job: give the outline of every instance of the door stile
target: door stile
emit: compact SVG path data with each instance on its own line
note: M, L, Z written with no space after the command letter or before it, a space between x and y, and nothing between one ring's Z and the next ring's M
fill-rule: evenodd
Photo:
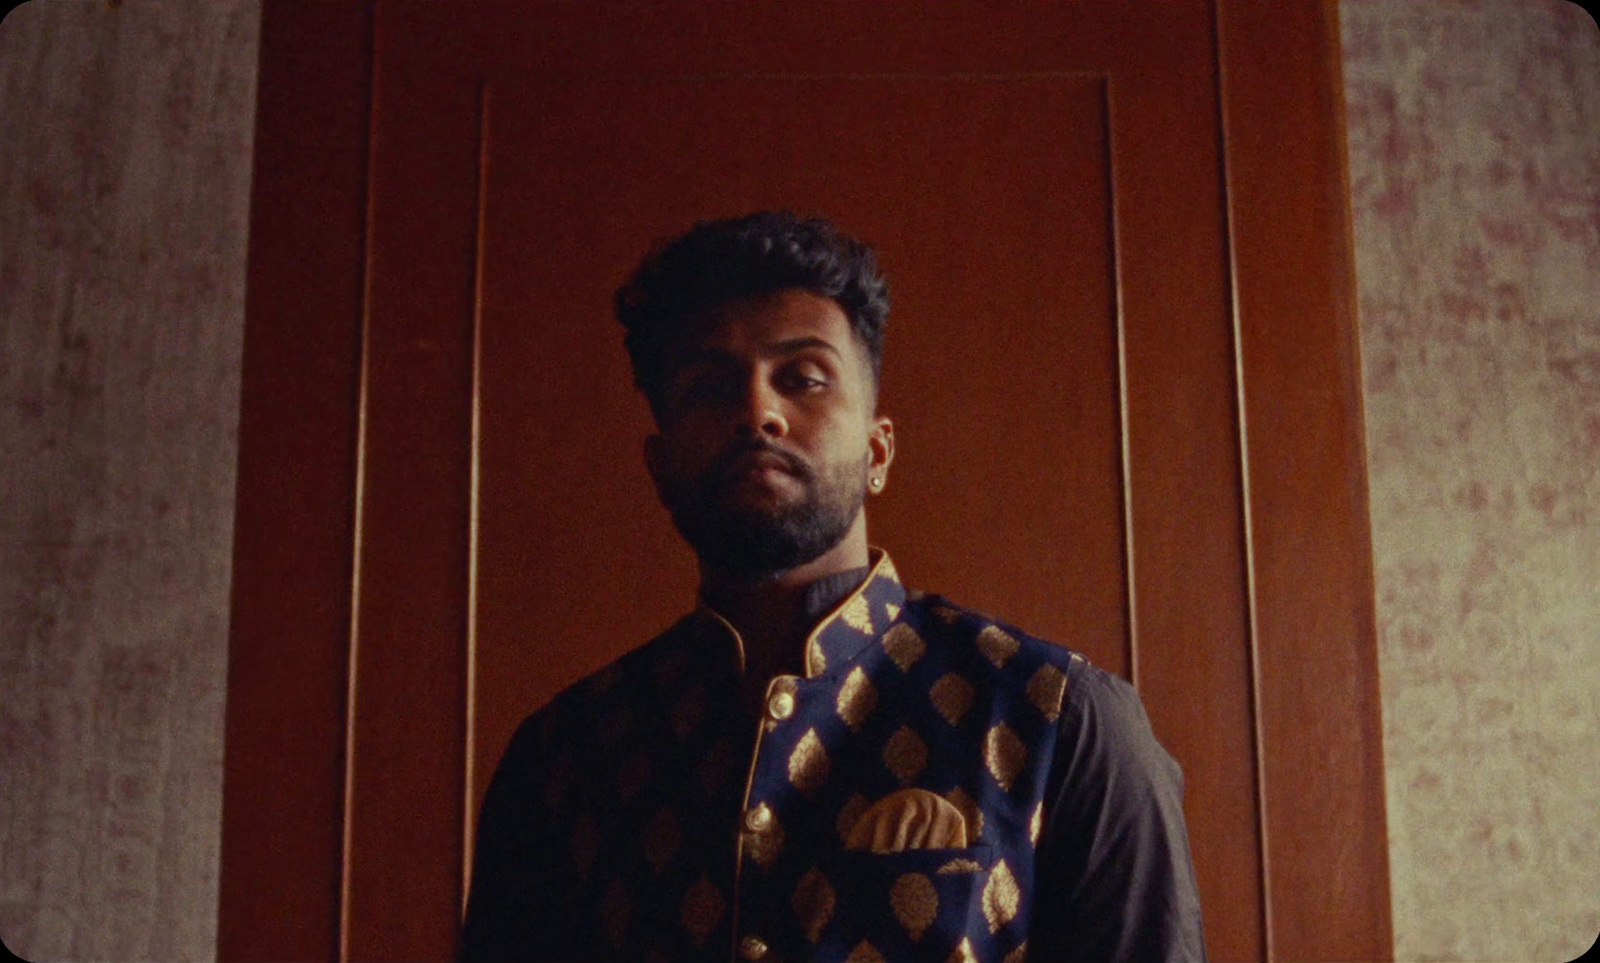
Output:
M474 258L474 288L471 342L471 393L469 457L468 529L464 685L464 744L461 762L462 783L461 906L464 914L472 873L478 793L476 788L477 730L478 582L479 578L482 463L482 433L484 273L490 166L489 162L491 86L487 79L480 81L478 109L478 195Z

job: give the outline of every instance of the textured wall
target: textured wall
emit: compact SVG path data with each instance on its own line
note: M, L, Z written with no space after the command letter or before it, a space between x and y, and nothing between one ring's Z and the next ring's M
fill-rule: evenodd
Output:
M259 9L256 0L109 3L34 1L7 15L0 27L0 560L0 933L14 950L32 958L202 960L214 954L226 638L248 197Z
M1579 7L1563 2L1346 0L1342 13L1378 597L1397 960L1566 960L1576 956L1600 934L1600 29Z

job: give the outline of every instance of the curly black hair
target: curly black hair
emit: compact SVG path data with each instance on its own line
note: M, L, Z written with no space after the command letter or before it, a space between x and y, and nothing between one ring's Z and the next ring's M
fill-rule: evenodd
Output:
M645 394L658 418L669 350L676 342L692 334L696 325L730 302L790 290L804 290L833 300L841 307L870 355L874 392L881 375L881 360L889 303L889 286L878 270L872 247L841 232L825 218L803 219L786 210L760 212L723 220L701 221L683 235L658 244L614 295L616 317L626 329L625 344L632 364L635 384Z

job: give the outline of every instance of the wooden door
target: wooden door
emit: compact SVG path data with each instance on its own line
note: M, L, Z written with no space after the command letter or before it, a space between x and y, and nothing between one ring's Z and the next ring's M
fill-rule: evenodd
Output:
M632 390L609 294L651 242L702 218L778 206L827 214L879 247L894 290L882 407L897 419L900 454L888 494L870 505L871 532L913 586L937 590L1076 648L1140 686L1159 736L1186 769L1188 820L1215 959L1380 957L1388 944L1368 563L1362 555L1322 559L1344 589L1304 610L1297 575L1269 569L1278 533L1330 528L1347 541L1365 524L1357 408L1323 420L1335 463L1309 479L1297 470L1296 424L1260 438L1246 429L1255 410L1326 409L1326 395L1295 396L1308 372L1353 395L1343 220L1297 240L1313 260L1282 276L1270 169L1249 189L1230 183L1229 168L1272 153L1270 139L1239 158L1228 142L1271 127L1280 78L1254 54L1286 28L1199 1L1145 6L1013 3L381 5L369 16L268 3L247 360L225 831L222 949L224 956L394 958L450 954L480 792L517 721L563 686L647 639L693 603L692 561L654 500L640 458L648 411ZM296 121L275 113L273 56L306 88L344 79L342 104L367 96L364 171L352 162L361 125L341 114L330 179L304 187L362 226L358 265L345 237L320 270L287 255L292 227L273 223L295 175L272 180ZM324 388L318 449L295 448L299 463L349 480L348 500L297 506L248 475L281 472L288 398L251 385L251 372L274 369L307 326L329 369L305 379ZM300 683L301 670L266 658L260 617L294 608L295 592L322 605L301 646L312 693L292 716L273 703L269 679ZM1310 295L1328 351L1272 341L1288 315L1266 312L1254 336L1244 306L1309 278L1333 279ZM370 87L356 69L332 67L300 31L317 19L351 39L371 36ZM265 825L296 827L311 870L276 877L282 896L255 875L283 864L256 839ZM327 547L301 589L262 570L263 558L309 539ZM298 752L315 762L305 788L267 800L251 790L281 775L284 725ZM1328 70L1330 8L1305 6L1289 22ZM1326 76L1294 108L1328 155ZM306 316L307 295L281 286L309 274L344 289ZM1231 98L1218 76L1235 59L1262 92ZM345 626L327 614L329 576L349 593ZM1335 780L1291 754L1332 748ZM1348 675L1319 693L1304 685L1332 666ZM270 530L274 509L321 522ZM283 930L272 917L290 908L321 907ZM1263 624L1295 608L1321 624ZM1330 940L1323 913L1354 920ZM1254 369L1277 395L1250 397ZM1237 133L1227 107L1259 126Z

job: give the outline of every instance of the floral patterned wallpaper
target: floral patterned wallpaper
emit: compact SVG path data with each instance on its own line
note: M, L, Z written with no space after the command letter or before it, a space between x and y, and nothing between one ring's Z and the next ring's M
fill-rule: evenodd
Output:
M1586 950L1600 932L1600 30L1580 7L1557 0L1344 0L1341 8L1379 622L1396 960L1568 960Z

